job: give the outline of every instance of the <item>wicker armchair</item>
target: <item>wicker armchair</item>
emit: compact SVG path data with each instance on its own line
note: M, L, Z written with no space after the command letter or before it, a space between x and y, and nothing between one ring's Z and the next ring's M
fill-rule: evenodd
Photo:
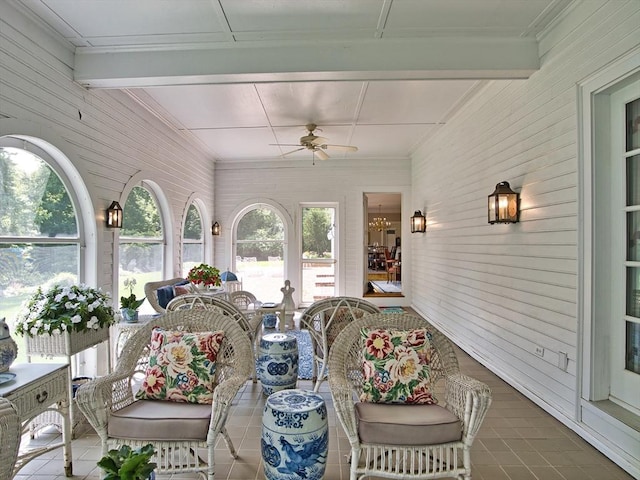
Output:
M174 285L185 280L186 279L178 277L170 279L159 281L145 283L144 290L146 298L155 311L159 313L164 313L165 309L159 304L158 300L158 296L157 292L158 288L171 285Z
M13 472L17 459L19 448L22 428L19 416L13 404L7 399L0 397L0 445L2 445L0 456L0 479L9 479L13 477Z
M327 377L327 369L326 360L331 346L340 331L352 321L370 313L377 313L381 310L375 305L365 300L351 297L334 297L320 300L312 304L303 312L300 322L300 329L308 329L311 337L314 355L313 368L314 391L317 392L322 382Z
M202 309L217 311L234 319L246 333L251 341L255 351L257 328L245 314L233 304L220 296L214 296L198 294L187 294L176 297L167 304L166 312L179 310ZM257 383L257 374L255 370L255 362L253 362L253 370L252 377L253 383Z
M107 454L108 450L123 444L139 447L151 442L157 450L153 460L158 464L157 474L166 474L198 472L210 480L214 480L215 463L214 458L214 449L219 436L223 438L232 456L238 458L225 426L230 407L235 396L251 372L251 364L245 360L252 355L251 344L247 335L234 318L214 311L202 309L190 309L169 312L139 329L129 338L113 372L83 385L76 392L76 403L102 440L102 455ZM152 328L157 327L171 330L180 329L193 332L224 331L224 338L217 356L215 382L212 405L205 405L154 400L139 400L134 396L135 372L147 366ZM208 459L204 463L198 455L198 449L206 449ZM121 431L117 436L114 432L118 427Z
M350 480L356 480L367 476L403 479L431 479L442 478L471 479L470 449L491 402L491 391L487 385L460 373L457 358L449 340L425 320L408 314L387 314L381 313L366 316L349 324L337 337L329 353L329 383L336 414L351 444ZM357 401L363 386L362 358L363 344L360 334L361 328L386 328L401 330L426 327L432 336L431 345L435 348L431 358L431 378L439 399L439 405L417 405L362 403Z

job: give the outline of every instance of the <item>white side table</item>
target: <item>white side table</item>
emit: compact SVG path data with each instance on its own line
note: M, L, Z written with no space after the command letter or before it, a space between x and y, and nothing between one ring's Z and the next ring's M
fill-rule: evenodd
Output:
M8 371L16 375L16 379L0 385L0 397L4 397L14 404L24 429L26 430L31 420L45 412L56 411L62 416L62 442L54 444L30 448L20 452L14 470L14 475L28 462L34 458L46 452L62 446L63 450L64 474L68 477L72 477L71 427L69 403L70 396L69 387L70 368L68 364L33 363L15 364Z

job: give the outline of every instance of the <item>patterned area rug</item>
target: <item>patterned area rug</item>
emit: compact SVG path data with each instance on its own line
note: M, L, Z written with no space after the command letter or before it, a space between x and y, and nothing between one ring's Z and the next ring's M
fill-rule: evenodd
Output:
M392 282L378 281L373 281L369 283L371 283L375 291L379 293L401 293L401 289L397 285Z
M298 379L312 379L312 351L311 338L307 330L287 330L286 333L296 337L297 341L299 357L299 364Z
M405 313L405 311L403 307L397 306L390 306L388 307L380 307L382 313Z

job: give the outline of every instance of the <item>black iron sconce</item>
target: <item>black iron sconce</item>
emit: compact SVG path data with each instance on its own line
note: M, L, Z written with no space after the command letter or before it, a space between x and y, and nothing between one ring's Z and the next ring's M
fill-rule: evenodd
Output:
M123 218L123 210L117 201L113 201L106 211L106 223L107 227L112 228L122 228Z
M426 230L426 218L419 209L414 214L411 218L411 233L424 233Z
M214 222L212 225L211 230L212 235L217 236L219 236L221 232L221 228L218 222Z
M517 223L519 220L519 205L520 201L518 193L511 190L509 183L504 181L497 184L494 192L488 196L488 223L492 224L499 223Z

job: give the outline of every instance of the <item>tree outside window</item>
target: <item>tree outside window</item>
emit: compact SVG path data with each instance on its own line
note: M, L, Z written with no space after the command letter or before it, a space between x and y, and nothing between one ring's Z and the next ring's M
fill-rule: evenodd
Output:
M56 283L68 285L78 282L79 274L80 243L76 213L70 196L62 180L45 160L24 149L0 146L0 310L12 326L22 304L40 285L46 290Z
M187 211L183 232L182 253L182 272L185 277L191 268L199 264L204 263L204 249L203 226L201 216L195 204L191 204Z
M156 281L163 278L164 240L160 212L156 201L148 189L142 186L135 186L128 196L123 209L123 228L120 236L119 253L119 292L124 291L124 281L128 279L136 279L134 292L138 298L144 296L144 284L150 281ZM141 307L142 312L151 312L153 308L147 302Z

